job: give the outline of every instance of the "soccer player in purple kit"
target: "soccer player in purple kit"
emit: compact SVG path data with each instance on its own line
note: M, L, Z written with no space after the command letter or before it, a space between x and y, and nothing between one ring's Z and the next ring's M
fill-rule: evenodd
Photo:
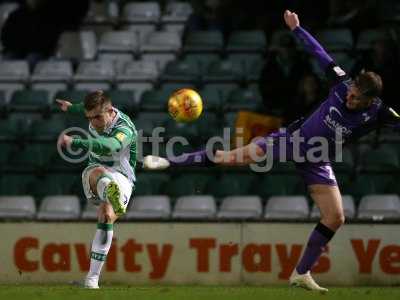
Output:
M364 72L360 74L353 80L338 66L311 34L301 27L297 14L286 10L284 14L285 22L292 32L302 43L308 52L314 56L332 84L328 97L311 115L304 119L295 122L284 132L275 132L263 138L258 139L246 146L229 151L216 151L210 158L206 150L183 154L177 158L164 158L153 156L147 156L144 160L144 168L153 170L176 166L245 165L258 162L257 158L270 154L268 157L278 161L282 153L278 148L283 136L286 148L287 160L294 161L298 171L303 178L308 188L311 197L321 211L321 218L311 234L302 257L289 279L291 285L322 292L329 291L319 286L310 275L310 271L335 233L344 222L344 215L341 195L329 159L316 162L308 160L304 161L296 161L293 153L295 149L293 138L296 134L306 142L315 137L325 138L331 156L336 150L336 144L356 139L380 127L389 127L400 130L400 116L392 109L386 106L379 97L382 89L382 81L378 74L371 72ZM303 143L300 147L300 153L304 155L310 148L309 143ZM273 141L272 145L267 143L268 139Z

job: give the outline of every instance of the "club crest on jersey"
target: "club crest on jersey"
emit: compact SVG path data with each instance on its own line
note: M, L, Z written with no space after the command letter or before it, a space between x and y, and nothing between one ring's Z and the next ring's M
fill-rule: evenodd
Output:
M116 138L121 142L123 142L124 138L125 140L126 135L124 133L120 132L116 134Z

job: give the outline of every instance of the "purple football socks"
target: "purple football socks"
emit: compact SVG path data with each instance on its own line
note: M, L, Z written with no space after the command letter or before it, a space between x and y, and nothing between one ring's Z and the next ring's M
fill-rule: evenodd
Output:
M304 274L311 270L311 269L318 259L323 251L328 242L331 240L335 232L330 229L321 223L318 223L314 230L312 232L308 241L306 248L302 257L299 263L296 268L298 274Z

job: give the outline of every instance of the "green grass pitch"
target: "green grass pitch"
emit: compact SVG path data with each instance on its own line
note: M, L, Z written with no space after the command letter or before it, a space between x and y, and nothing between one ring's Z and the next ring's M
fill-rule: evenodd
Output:
M32 300L36 299L47 300L54 299L61 300L65 299L106 300L119 300L126 299L137 300L141 299L158 300L179 300L177 299L192 300L198 299L205 300L233 300L238 299L249 300L261 300L290 299L294 300L311 299L315 299L366 300L373 299L392 300L400 300L400 287L361 287L347 288L331 287L329 292L324 295L295 288L283 287L255 287L251 286L229 287L171 286L135 286L113 285L105 285L99 290L87 290L65 285L0 285L0 299L15 300L25 299Z

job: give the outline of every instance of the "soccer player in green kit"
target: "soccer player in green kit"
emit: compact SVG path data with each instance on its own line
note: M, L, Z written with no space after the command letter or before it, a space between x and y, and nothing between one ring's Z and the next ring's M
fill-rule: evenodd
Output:
M61 110L70 113L80 113L85 115L89 122L88 133L90 137L86 139L78 138L63 134L58 139L58 147L81 149L89 152L89 162L82 174L82 181L84 192L88 200L98 206L98 220L97 229L92 243L90 259L90 268L83 284L86 288L99 288L98 283L101 270L112 242L113 232L113 224L119 217L125 213L135 184L135 174L137 139L137 130L128 116L112 106L111 99L105 95L103 91L96 91L88 94L85 98L83 103L73 104L65 100L56 100Z

